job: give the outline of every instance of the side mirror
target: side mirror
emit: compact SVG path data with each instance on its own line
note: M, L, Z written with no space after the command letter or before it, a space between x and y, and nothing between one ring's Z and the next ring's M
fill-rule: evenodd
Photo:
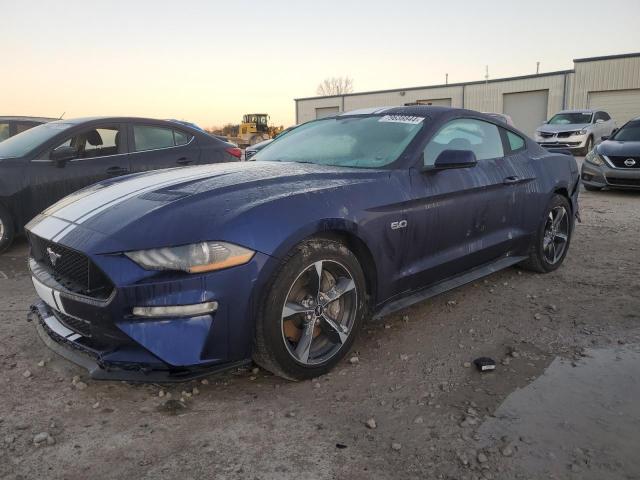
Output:
M426 170L438 170L462 168L467 168L475 166L477 164L477 160L473 151L469 150L455 150L449 149L441 152L436 159L435 164L431 167L426 167Z
M59 167L63 167L67 161L74 159L77 155L76 149L70 146L59 146L51 152L50 156L50 160L54 162Z
M601 137L601 141L605 141L609 139L611 137L608 135L603 136Z

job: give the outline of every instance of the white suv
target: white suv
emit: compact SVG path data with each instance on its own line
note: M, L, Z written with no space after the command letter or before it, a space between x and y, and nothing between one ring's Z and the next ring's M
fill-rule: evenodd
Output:
M616 123L607 112L596 110L563 110L555 115L543 125L536 130L535 139L542 147L566 148L580 155L586 155L592 148L594 144L599 142L605 136L610 136L616 127Z

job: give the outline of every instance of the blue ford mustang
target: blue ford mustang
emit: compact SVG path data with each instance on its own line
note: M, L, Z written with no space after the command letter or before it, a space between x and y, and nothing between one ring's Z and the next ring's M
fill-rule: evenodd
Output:
M93 377L157 381L179 380L253 361L288 379L304 379L326 373L347 353L366 317L384 315L518 262L541 273L557 269L567 253L578 207L578 169L573 157L548 152L514 128L477 112L439 107L413 106L363 110L311 122L272 142L250 162L170 169L102 182L63 199L31 221L27 228L31 249L30 267L39 300L32 309L41 338L54 350L89 369Z

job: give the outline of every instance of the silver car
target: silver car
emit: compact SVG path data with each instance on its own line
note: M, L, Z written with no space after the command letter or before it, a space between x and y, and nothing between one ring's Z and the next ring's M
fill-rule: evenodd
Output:
M603 137L610 136L616 127L616 123L607 112L599 110L584 109L582 110L564 110L559 112L537 129L535 135L535 139L542 147L564 148L581 155L586 155L592 148L594 144L600 142Z

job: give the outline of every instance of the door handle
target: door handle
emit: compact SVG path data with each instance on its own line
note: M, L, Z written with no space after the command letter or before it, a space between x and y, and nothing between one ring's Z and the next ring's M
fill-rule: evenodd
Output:
M188 165L193 162L192 161L186 157L180 157L176 162L177 164L182 165Z
M503 179L503 184L507 185L512 184L518 183L521 180L520 177L516 176L509 176Z
M128 169L120 167L114 167L116 166L107 168L106 173L109 175L117 176L118 175L123 175L127 173L129 173Z

